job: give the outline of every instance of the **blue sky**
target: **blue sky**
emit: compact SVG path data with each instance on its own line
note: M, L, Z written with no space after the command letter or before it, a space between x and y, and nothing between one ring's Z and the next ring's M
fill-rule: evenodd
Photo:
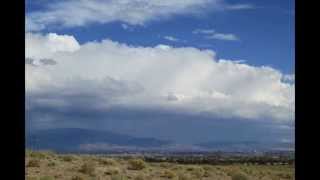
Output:
M105 129L140 136L152 136L189 143L221 139L293 141L294 137L294 33L294 1L290 0L276 1L232 0L142 1L107 1L95 0L91 1L29 0L26 4L26 45L27 93L28 113L35 128L70 127L85 127L95 129ZM196 134L192 136L188 133L194 126ZM82 103L91 105L84 107ZM175 130L180 126L180 131Z
M217 52L219 56L228 59L241 59L246 61L250 64L259 66L264 65L268 65L287 73L294 73L294 44L295 40L294 31L294 0L275 1L277 0L263 1L246 0L248 1L227 1L231 3L241 3L253 5L252 9L237 10L233 11L211 12L200 17L182 15L172 18L160 21L151 21L142 26L133 26L127 25L130 30L126 30L121 26L125 23L119 21L103 24L92 24L83 27L59 28L55 27L51 29L42 30L45 32L54 32L62 34L69 34L74 36L81 43L108 38L116 41L133 45L146 46L154 46L158 44L166 44L176 46L190 46L205 49L211 49ZM228 41L212 39L207 39L200 35L191 33L196 29L213 29L218 32L234 34L239 37L239 41ZM27 12L31 12L45 9L47 4L45 1L33 1L31 0L27 2ZM170 36L179 39L180 41L174 42L164 39L165 36Z

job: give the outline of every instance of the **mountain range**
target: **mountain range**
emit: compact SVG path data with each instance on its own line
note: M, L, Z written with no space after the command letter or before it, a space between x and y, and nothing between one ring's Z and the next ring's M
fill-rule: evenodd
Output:
M286 142L266 142L244 141L234 142L230 141L214 142L206 142L195 144L181 144L171 141L152 138L133 137L133 136L106 131L71 128L59 128L55 129L39 130L30 132L26 134L26 147L30 149L47 150L53 150L59 152L111 152L150 151L173 152L184 152L189 151L193 152L210 151L249 151L256 150L261 151L284 150L294 150L294 144Z

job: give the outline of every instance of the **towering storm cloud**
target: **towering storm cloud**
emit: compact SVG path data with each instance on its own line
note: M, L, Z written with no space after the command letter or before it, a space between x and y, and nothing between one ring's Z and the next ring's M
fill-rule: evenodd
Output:
M290 79L291 75L283 74L277 70L266 66L256 67L236 61L217 59L214 51L187 47L177 48L161 44L154 47L142 47L123 44L106 39L99 42L90 42L80 45L74 37L66 35L49 34L45 35L26 33L26 76L27 110L31 113L35 126L43 124L47 127L63 125L67 126L85 124L89 121L93 124L104 124L104 118L107 119L114 114L113 121L123 118L122 111L126 109L133 114L132 121L138 121L151 119L148 111L165 116L174 117L204 118L208 121L219 118L223 122L229 119L244 119L248 121L275 124L280 127L291 127L294 121L294 84ZM36 67L29 63L31 58L35 61L43 59L54 60L53 65L40 64ZM140 120L135 120L135 111Z

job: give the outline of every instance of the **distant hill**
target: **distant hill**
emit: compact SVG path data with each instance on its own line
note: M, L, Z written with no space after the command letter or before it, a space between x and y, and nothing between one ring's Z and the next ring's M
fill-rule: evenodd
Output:
M92 130L72 128L60 128L58 129L52 129L35 131L27 135L26 144L26 148L37 149L48 149L62 152L71 151L102 151L118 149L150 148L159 147L169 144L171 142L156 139L154 138L139 138L121 134L105 131Z
M34 131L32 133L28 133L26 141L26 147L31 149L46 150L53 150L59 152L90 152L94 153L107 152L123 152L146 151L177 152L186 152L223 151L228 152L251 151L255 150L258 151L265 151L282 150L286 151L294 150L294 144L292 143L276 142L278 143L265 142L243 141L230 142L226 141L216 142L207 142L196 144L179 144L169 141L161 140L154 138L140 138L122 134L106 131L93 130L73 128L60 128L58 129L53 129Z
M208 142L196 144L197 146L208 149L212 150L227 151L250 151L254 150L263 151L284 150L287 151L294 150L294 145L293 143L283 142L266 142L246 141L232 142L225 141L221 141L223 142Z

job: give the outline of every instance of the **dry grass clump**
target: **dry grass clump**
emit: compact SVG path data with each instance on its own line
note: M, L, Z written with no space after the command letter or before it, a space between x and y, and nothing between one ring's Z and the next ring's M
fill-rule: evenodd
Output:
M141 159L130 159L128 162L129 167L127 168L130 170L141 170L147 167L146 163Z
M159 164L160 167L165 168L170 168L172 165L170 163L166 162L163 162Z
M232 180L249 180L249 179L244 173L240 173L239 172L232 174L231 177Z
M28 162L27 167L40 167L40 160L36 159L32 159Z
M52 167L56 166L56 163L52 161L50 161L47 165L49 166L47 167Z
M126 176L118 175L112 175L111 178L111 180L127 180L128 178Z
M115 167L111 167L107 169L104 173L104 174L109 175L117 175L121 173L119 172L121 172L119 168Z
M165 170L161 176L161 177L165 177L166 178L171 179L176 177L176 175L173 171L169 170Z
M148 179L144 176L146 175L140 174L139 174L133 179L136 180L146 180Z
M75 176L74 176L70 179L73 180L86 180L82 177L77 175Z
M63 155L65 156L61 156L61 159L66 162L70 162L74 160L74 157L70 155Z
M191 166L187 168L187 171L190 171L192 175L193 175L197 178L201 178L205 175L205 171L202 167L198 166Z
M114 159L108 158L100 158L99 160L98 158L98 162L102 165L113 166L117 164L117 163Z
M84 163L81 167L80 172L85 174L93 176L95 172L95 165L94 163L89 161L89 162Z
M45 177L41 177L40 180L54 180L54 178L50 176L43 176Z
M179 175L178 173L178 180L192 180L192 177L188 174L184 173L180 173Z
M40 152L37 151L30 151L32 152L28 152L30 153L30 157L40 159L45 159L46 158L46 154L43 152L38 151Z

